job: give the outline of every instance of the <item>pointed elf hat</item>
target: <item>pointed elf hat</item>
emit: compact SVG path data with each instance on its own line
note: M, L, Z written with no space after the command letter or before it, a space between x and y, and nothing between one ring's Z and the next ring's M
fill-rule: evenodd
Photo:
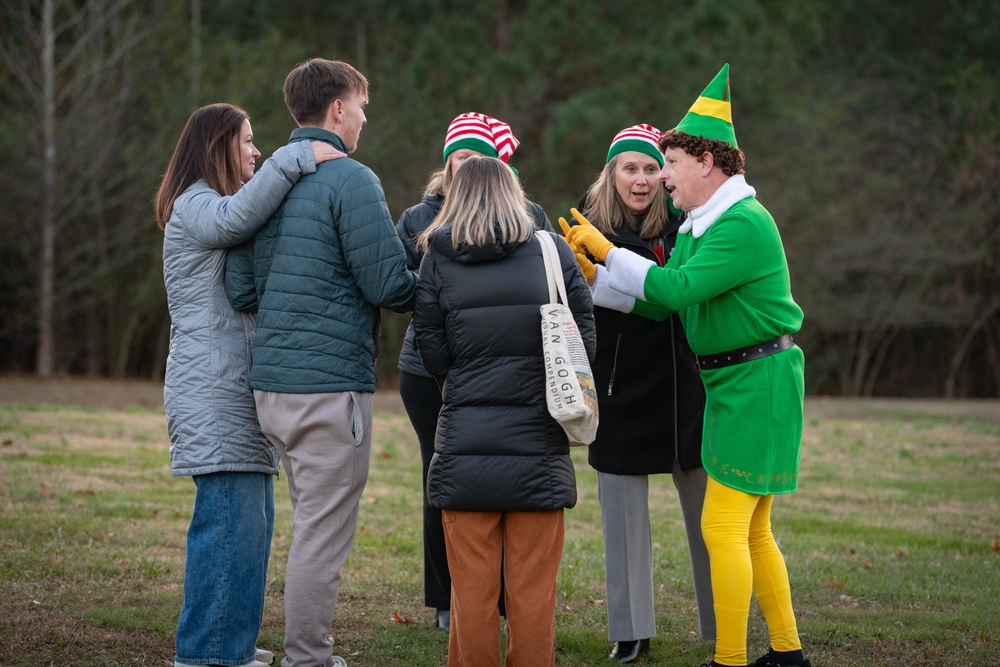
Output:
M455 118L449 126L446 137L443 153L443 158L446 163L451 153L462 148L469 149L490 157L498 158L506 164L519 144L508 124L484 114L471 112L462 114Z
M729 76L729 65L727 62L701 94L675 129L686 134L724 141L734 147L738 147L732 121Z

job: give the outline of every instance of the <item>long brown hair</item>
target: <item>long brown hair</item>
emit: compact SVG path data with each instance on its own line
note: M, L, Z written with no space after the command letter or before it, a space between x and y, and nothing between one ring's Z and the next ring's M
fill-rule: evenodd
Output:
M443 227L450 226L452 230L452 242L455 249L461 245L484 246L491 243L506 243L527 241L532 237L535 229L533 221L526 207L524 193L516 176L509 166L498 159L490 157L477 157L465 160L461 168L454 174L450 192L434 222L418 237L417 244L426 250L429 246L430 236Z
M603 234L615 234L618 229L626 228L636 233L646 241L659 237L666 225L669 213L666 192L658 181L650 190L653 199L646 211L640 228L636 217L625 205L615 188L615 171L620 155L616 155L611 158L587 192L583 215Z
M200 107L188 119L169 162L155 198L156 221L160 229L164 229L170 217L175 200L192 184L200 179L204 179L209 187L225 197L235 194L242 186L240 165L234 146L244 121L249 119L247 113L235 105L220 103Z

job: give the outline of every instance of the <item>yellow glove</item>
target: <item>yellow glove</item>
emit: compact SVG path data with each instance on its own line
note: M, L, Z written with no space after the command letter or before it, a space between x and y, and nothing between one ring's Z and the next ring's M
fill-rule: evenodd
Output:
M585 277L589 282L596 273L597 271L597 266L591 262L584 251L574 251L576 259Z
M574 249L583 248L598 261L604 261L609 251L615 246L609 241L575 208L571 208L569 213L580 223L574 227L565 226L564 231L567 240ZM559 224L563 224L562 218Z
M597 267L591 262L582 246L576 245L570 243L571 248L582 271L585 277L588 281L597 272ZM570 229L569 225L565 218L561 217L558 220L565 236Z

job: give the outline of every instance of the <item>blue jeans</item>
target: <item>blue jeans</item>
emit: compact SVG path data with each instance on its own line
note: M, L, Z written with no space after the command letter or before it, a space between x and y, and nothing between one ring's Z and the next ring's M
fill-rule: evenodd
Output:
M194 476L197 492L193 516L188 530L183 602L176 635L176 660L183 663L227 666L247 664L254 659L256 641L262 621L267 568L274 521L274 476L253 472L221 472Z

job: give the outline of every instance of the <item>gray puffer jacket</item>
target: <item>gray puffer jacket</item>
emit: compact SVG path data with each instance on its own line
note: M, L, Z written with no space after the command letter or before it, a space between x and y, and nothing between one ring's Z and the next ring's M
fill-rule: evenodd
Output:
M176 199L164 233L163 255L165 284L171 323L169 353L166 368L164 399L170 443L170 457L173 476L195 475L226 471L278 473L277 452L260 430L249 380L249 363L254 334L254 315L234 311L226 295L223 279L227 248L249 239L267 220L302 174L314 173L316 166L310 142L304 142L280 148L238 193L228 198L220 195L203 181L195 182Z

